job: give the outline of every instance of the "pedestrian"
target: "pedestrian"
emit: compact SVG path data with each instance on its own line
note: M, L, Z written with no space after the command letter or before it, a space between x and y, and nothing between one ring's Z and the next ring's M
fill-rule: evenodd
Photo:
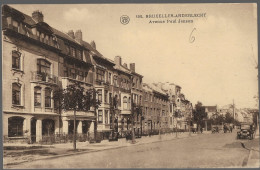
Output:
M203 128L201 126L200 130L202 134L203 132Z
M230 131L232 134L232 126L230 126Z

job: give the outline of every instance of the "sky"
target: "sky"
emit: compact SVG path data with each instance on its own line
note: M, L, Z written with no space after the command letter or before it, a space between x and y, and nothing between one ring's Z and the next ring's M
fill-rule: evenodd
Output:
M237 3L235 4L82 4L56 5L52 4L36 5L33 4L21 5L16 4L11 6L26 14L31 15L33 11L38 10L42 11L46 23L59 30L65 32L69 30L81 30L83 34L83 39L88 42L95 41L97 49L100 52L106 57L113 60L118 55L122 57L123 63L136 63L136 72L144 76L144 82L148 83L159 82L171 82L180 85L185 96L189 100L194 104L200 101L205 105L214 105L223 106L232 103L233 99L238 108L251 107L256 107L256 99L254 98L258 93L258 71L256 68L258 61L257 28L257 17L256 4L241 4ZM146 15L153 14L201 14L205 14L205 17L193 17L177 18L177 19L193 20L193 23L148 23L151 21L168 20L164 18L145 18ZM130 19L129 23L124 25L119 22L122 15L127 15ZM137 18L136 15L142 15L144 18ZM168 18L170 21L176 19L176 18ZM195 38L192 43L191 36Z

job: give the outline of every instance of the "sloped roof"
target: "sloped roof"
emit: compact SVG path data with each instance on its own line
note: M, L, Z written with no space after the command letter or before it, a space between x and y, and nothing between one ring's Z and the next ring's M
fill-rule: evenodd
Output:
M151 88L155 91L164 95L167 95L165 91L164 91L158 86L154 83L150 84Z
M92 54L95 54L93 55L101 59L105 60L110 63L114 65L116 65L113 63L115 62L109 59L104 57L101 53L91 46L88 42L84 41L82 41L81 44L86 48L92 52Z
M152 92L151 86L150 88L149 85L145 83L142 84L142 88L144 91L151 92Z
M215 112L217 110L217 106L204 106L206 110L206 108L207 108L209 112Z
M80 45L80 43L79 43L71 37L66 33L63 32L56 29L52 27L54 34L64 39L68 40L77 44Z

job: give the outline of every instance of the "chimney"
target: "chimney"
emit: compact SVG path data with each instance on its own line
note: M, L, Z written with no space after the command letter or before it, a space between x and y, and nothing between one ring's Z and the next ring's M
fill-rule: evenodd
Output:
M135 63L130 63L130 70L134 72L135 72Z
M115 61L116 65L120 65L121 66L122 65L122 61L121 56L115 56L114 63Z
M32 14L32 18L37 22L35 23L43 22L44 21L44 17L42 13L43 12L41 12L38 10L34 11Z
M127 68L127 64L125 63L122 65Z
M90 46L91 44L92 48L96 49L96 45L95 41L91 41Z
M79 42L83 41L82 40L82 34L81 30L77 30L75 33L75 39Z
M75 38L73 30L69 30L67 34L72 38L74 39Z

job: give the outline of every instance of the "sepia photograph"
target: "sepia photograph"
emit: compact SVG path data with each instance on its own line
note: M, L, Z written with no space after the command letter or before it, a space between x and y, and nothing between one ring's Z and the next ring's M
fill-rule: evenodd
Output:
M259 120L258 29L257 3L133 3L89 4L1 4L2 40L2 140L3 169L76 169L111 168L115 169L134 168L259 168Z

